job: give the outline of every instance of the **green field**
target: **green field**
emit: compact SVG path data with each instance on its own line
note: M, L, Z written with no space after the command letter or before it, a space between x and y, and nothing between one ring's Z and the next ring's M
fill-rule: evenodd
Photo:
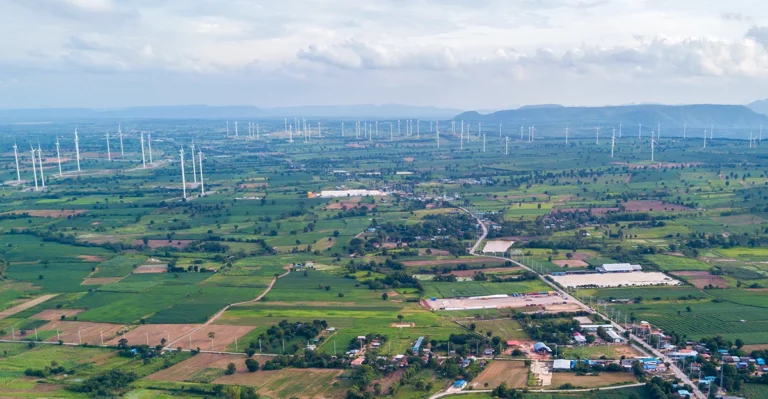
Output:
M449 283L447 282L433 282L427 281L423 283L424 289L424 297L437 297L441 298L464 297L503 294L539 292L552 290L549 286L539 280L533 280L522 282L510 282L498 283L469 281Z

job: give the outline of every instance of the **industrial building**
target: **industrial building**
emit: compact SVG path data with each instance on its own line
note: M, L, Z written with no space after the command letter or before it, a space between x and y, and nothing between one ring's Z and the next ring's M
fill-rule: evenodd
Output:
M627 263L618 263L614 264L605 264L595 269L601 273L626 273L630 272L641 271L642 267L639 265L634 265Z
M324 190L318 193L316 192L308 192L308 198L341 198L354 197L377 196L384 196L388 194L379 190L354 189L348 190Z

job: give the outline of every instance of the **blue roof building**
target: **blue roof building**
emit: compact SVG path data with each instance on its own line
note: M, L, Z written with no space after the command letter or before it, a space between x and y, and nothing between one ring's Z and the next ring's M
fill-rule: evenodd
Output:
M552 351L547 345L542 342L538 342L534 344L534 351L540 352L541 351L545 351L551 353Z
M414 353L415 352L418 352L421 345L422 345L424 338L423 336L422 336L418 338L413 348Z
M463 380L458 380L454 382L453 387L458 389L462 389L467 385L467 381Z

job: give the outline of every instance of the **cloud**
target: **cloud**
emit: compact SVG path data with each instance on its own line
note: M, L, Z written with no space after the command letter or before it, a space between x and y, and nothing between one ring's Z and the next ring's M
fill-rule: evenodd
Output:
M764 45L764 46L768 47L768 26L752 26L748 31L746 35L747 38L750 38Z
M321 63L331 66L347 69L417 69L440 70L452 69L458 67L459 63L453 49L448 47L436 48L421 48L414 51L403 50L397 47L391 47L363 43L353 40L349 40L341 43L329 45L311 45L306 49L300 50L297 54L298 59Z
M736 12L724 12L720 14L720 15L722 19L727 21L748 22L752 20L752 17Z

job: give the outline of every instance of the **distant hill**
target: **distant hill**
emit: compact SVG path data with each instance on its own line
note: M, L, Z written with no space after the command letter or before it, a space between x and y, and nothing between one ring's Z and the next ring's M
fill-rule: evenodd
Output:
M598 126L617 126L621 123L627 127L641 123L649 128L660 123L663 131L664 127L681 129L685 122L690 128L707 127L713 124L716 129L756 128L761 124L768 126L768 116L760 114L745 106L737 105L683 105L679 106L648 104L644 105L593 107L570 107L546 106L522 107L518 109L501 111L485 115L474 112L467 112L457 115L454 119L469 122L477 122L523 124L534 124L538 126L564 126L568 124L573 128Z
M564 106L563 105L553 104L539 104L537 105L526 105L518 108L518 110L537 109L543 109L560 108L564 108Z
M768 99L764 99L766 100L761 100L755 101L747 105L747 107L756 112L763 114L768 115Z
M456 109L441 108L426 106L414 106L394 104L384 105L354 105L308 106L269 108L260 108L248 105L234 106L185 105L171 106L146 106L109 109L65 108L19 109L0 110L0 119L19 121L34 121L58 119L235 119L302 118L344 119L343 118L367 119L407 118L446 119L463 111Z

